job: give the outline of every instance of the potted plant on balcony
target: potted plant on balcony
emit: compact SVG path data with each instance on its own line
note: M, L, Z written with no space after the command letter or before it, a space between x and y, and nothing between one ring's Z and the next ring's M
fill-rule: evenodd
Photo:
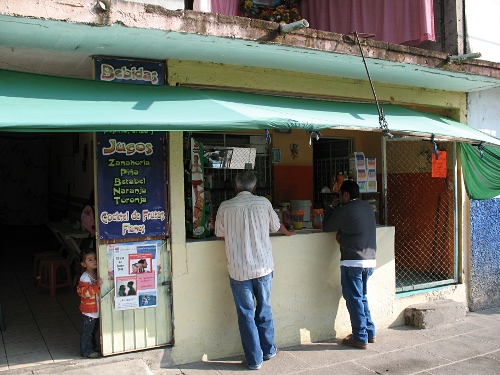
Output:
M300 20L301 18L299 10L300 0L242 0L241 9L246 17L256 18L279 23L291 23Z

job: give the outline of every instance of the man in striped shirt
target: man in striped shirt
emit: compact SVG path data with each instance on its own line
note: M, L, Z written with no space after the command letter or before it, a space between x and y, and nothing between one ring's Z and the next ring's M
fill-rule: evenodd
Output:
M222 202L218 210L215 226L215 234L225 240L226 251L231 288L236 307L241 340L247 364L250 369L257 370L261 368L262 361L272 359L277 353L277 349L274 343L274 326L270 302L269 303L274 265L272 254L272 248L269 233L278 231L286 235L292 235L296 232L287 230L280 221L271 204L265 197L255 196L257 177L250 171L243 171L238 173L235 179L235 187L237 195L232 199Z

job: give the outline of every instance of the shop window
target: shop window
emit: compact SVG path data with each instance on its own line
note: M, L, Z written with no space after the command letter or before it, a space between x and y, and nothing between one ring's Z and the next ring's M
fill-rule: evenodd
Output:
M349 174L349 157L352 152L352 140L340 138L322 138L314 142L313 157L314 181L314 208L323 208L325 199L331 199L321 190L325 187L331 189L336 177L340 173Z
M257 176L257 195L264 196L271 195L273 187L271 177L269 147L264 138L263 134L251 134L203 133L185 133L184 137L185 149L184 163L186 183L185 195L187 200L186 207L186 220L196 224L196 217L193 217L191 207L196 207L196 201L192 196L193 185L190 181L191 159L189 151L192 140L196 141L201 147L203 151L203 175L204 179L203 188L205 207L204 205L205 214L204 219L207 232L213 231L213 225L209 221L213 220L221 202L234 197L234 180L237 173L245 168L252 169ZM188 221L186 226L188 235L194 231Z

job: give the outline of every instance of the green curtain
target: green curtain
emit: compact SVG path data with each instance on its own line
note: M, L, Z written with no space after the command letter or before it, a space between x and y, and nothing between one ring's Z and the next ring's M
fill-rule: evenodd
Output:
M460 143L460 153L463 172L465 185L468 196L472 199L481 200L489 199L500 195L500 148L496 147L484 147L482 157L479 147L466 143Z

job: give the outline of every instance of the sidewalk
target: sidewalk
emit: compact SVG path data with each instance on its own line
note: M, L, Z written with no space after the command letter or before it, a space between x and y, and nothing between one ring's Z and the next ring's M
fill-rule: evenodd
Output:
M340 344L341 339L326 343L318 343L288 348L282 348L276 357L264 363L260 371L250 371L241 362L242 356L218 361L200 362L183 365L173 365L169 360L169 348L164 348L103 358L95 360L87 360L69 361L48 365L5 371L1 375L43 375L47 374L82 375L101 375L105 374L134 375L210 375L244 373L250 372L262 375L275 374L312 374L316 375L339 374L468 374L478 375L485 374L500 374L500 307L467 314L465 320L454 324L425 330L405 326L389 329L379 330L376 343L370 344L367 350L354 349Z

